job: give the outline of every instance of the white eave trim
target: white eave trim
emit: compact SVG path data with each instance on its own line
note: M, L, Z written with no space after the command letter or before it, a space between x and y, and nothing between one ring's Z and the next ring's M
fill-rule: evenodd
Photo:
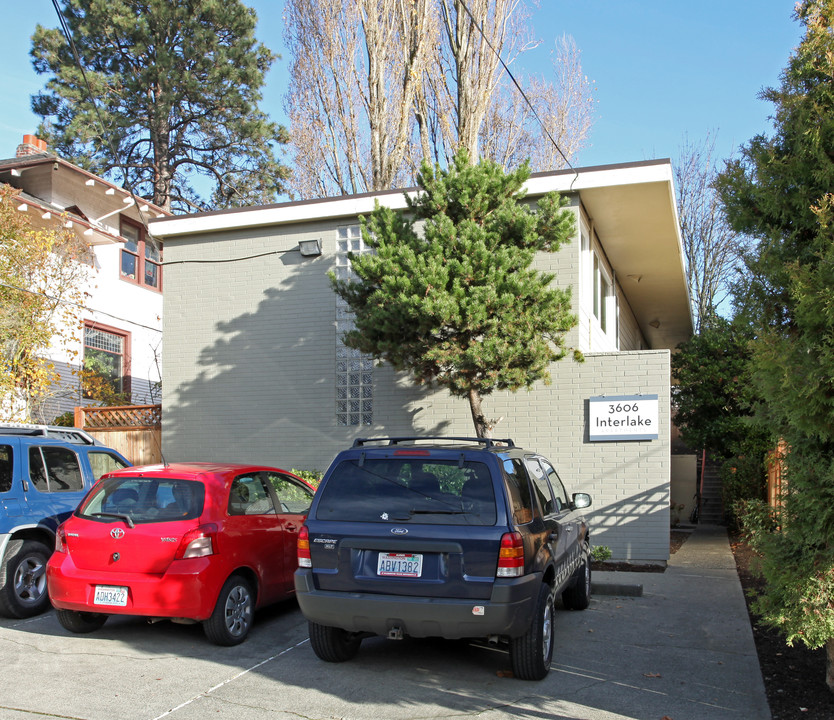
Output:
M404 192L413 197L417 194L417 189L410 189L287 203L249 208L244 208L154 219L150 221L150 234L160 239L187 235L217 232L253 227L366 215L373 211L376 202L396 210L406 208ZM565 193L610 186L665 182L672 183L672 169L668 160L631 164L603 166L538 174L528 180L525 186L529 195L536 196L553 191Z
M673 174L671 164L667 161L658 161L651 164L640 165L602 166L580 169L575 172L563 171L558 174L544 174L531 177L525 185L528 194L536 196L555 191L560 193L575 192L588 189L661 182L673 183Z
M232 210L150 220L151 235L160 238L169 238L173 236L205 233L244 228L302 222L338 217L352 217L369 214L374 210L376 200L393 209L402 209L406 207L402 191L386 195L366 195L348 196L330 199Z

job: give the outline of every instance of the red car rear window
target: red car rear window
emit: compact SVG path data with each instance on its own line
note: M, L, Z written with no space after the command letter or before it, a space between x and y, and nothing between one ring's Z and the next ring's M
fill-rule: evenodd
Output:
M119 477L105 480L80 508L77 514L82 517L106 521L125 516L136 524L194 519L202 514L205 497L205 487L201 482L188 480L153 477Z

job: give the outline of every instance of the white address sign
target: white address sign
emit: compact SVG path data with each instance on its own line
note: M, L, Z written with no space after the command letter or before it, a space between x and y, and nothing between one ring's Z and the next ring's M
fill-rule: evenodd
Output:
M599 441L640 440L658 439L658 395L625 395L621 396L589 397L589 441Z

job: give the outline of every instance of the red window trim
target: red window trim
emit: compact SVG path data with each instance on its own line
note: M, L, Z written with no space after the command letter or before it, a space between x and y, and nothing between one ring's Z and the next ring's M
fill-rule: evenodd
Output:
M122 246L119 256L119 265L118 270L120 279L126 282L157 292L162 292L163 281L162 262L161 251L160 254L160 261L156 264L158 268L158 286L149 285L144 282L146 260L145 255L146 232L143 226L127 218L121 217L121 227L126 225L135 229L138 234L138 253L133 253ZM136 258L136 277L132 278L122 273L122 254L126 253ZM120 232L124 238L124 234L120 226Z
M123 359L122 368L122 392L132 397L131 374L131 333L125 330L90 320L84 320L84 327L99 330L123 337L122 357ZM82 368L84 361L84 357L87 347L84 337L82 335Z

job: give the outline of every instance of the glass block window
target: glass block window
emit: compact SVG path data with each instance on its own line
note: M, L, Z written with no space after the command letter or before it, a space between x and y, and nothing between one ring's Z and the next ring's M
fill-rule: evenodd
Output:
M344 333L354 328L353 316L346 302L336 295L336 321L337 327L336 350L336 416L338 425L347 426L371 425L373 421L373 358L347 346L341 341ZM347 252L358 254L372 251L364 244L359 225L351 225L338 228L335 276L340 279L349 279L353 276Z

